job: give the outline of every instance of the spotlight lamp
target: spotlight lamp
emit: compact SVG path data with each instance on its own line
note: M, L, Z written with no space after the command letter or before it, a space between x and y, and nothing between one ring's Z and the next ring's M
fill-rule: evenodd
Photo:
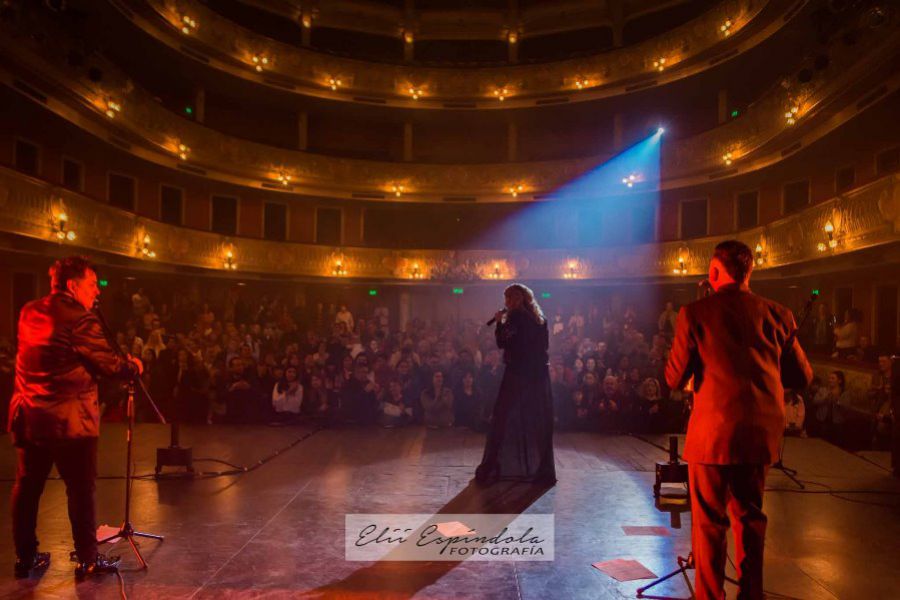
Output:
M181 160L186 161L191 151L190 147L182 143L178 143L178 155Z
M727 152L722 155L722 159L724 163L726 166L730 166L732 164L733 160L733 155L731 151Z
M230 249L225 252L225 259L222 267L226 270L236 270L238 267L237 263L236 263L233 251Z
M191 17L187 15L183 15L181 21L181 32L186 35L188 35L195 31L199 27L196 21Z
M731 33L731 31L733 24L732 20L728 17L722 24L719 28L724 37L728 37Z
M678 262L678 266L674 268L673 273L679 275L687 275L687 270L686 265L684 257L679 257Z
M401 184L395 184L391 187L393 192L396 197L401 197L404 192L405 188L405 186Z
M74 241L76 238L75 231L68 228L68 217L65 212L61 212L56 215L54 223L54 233L59 241Z
M653 65L655 71L662 72L666 68L666 64L667 60L665 57L661 57L654 60Z
M622 179L622 183L629 188L633 187L634 183L638 181L638 177L636 174L632 173Z
M785 113L785 117L787 125L794 125L799 117L799 106L793 104Z
M343 84L341 79L337 77L330 77L328 81L328 85L332 91L336 91L341 88Z
M524 187L520 184L510 186L507 190L510 195L515 198L523 191Z
M346 276L348 273L346 268L343 264L342 259L335 260L332 270L332 275L337 276Z
M107 98L106 102L105 115L112 119L116 117L121 111L121 104L111 98Z
M258 72L262 72L270 64L270 59L265 55L253 55L251 59L255 69Z
M143 237L141 246L140 250L142 255L147 258L156 258L156 253L151 248L151 239L149 235L145 233Z

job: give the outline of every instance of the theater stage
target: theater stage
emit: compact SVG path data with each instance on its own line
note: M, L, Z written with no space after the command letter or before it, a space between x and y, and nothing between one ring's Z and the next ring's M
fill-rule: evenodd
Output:
M151 569L140 572L127 545L119 545L126 591L131 598L525 598L630 598L646 581L619 583L592 567L590 563L622 557L634 557L658 575L675 568L675 556L689 552L690 514L684 514L681 528L670 528L672 515L656 510L651 492L655 462L667 458L661 450L634 437L563 433L555 437L559 484L548 491L504 482L484 491L469 484L484 438L463 430L429 431L419 428L388 430L378 428L320 430L259 468L239 476L181 481L135 480L133 518L136 528L166 535L164 543L147 540L141 544ZM900 495L847 494L843 500L824 493L769 492L765 500L770 519L765 572L768 597L866 599L897 596L900 576ZM555 560L551 562L382 562L374 564L344 561L344 513L458 513L522 511L555 514ZM12 579L13 548L8 532L0 545L0 596L7 598L118 598L120 591L114 574L76 585L67 558L71 547L63 482L49 481L41 505L39 536L54 562L42 578ZM856 456L816 439L789 439L785 461L799 470L801 478L842 490L900 490L900 483L887 473L883 455ZM247 466L300 438L309 429L214 426L186 428L181 437L197 457L212 457ZM101 475L123 474L124 438L122 426L105 425L99 458ZM152 473L156 447L168 445L167 428L142 424L136 438L137 473ZM98 480L98 523L119 524L125 491L121 479ZM0 457L0 498L4 531L9 532L9 496L14 456L6 439ZM669 537L624 535L622 525L662 525L669 528ZM686 599L689 594L682 578L657 588L658 595ZM773 470L768 487L796 490L789 479ZM225 464L202 462L197 470L225 470ZM823 492L823 485L809 485L808 491Z

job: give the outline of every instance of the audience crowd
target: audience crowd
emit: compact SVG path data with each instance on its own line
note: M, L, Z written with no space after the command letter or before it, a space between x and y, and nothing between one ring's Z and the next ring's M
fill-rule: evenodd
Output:
M312 419L326 425L365 424L393 428L416 423L433 428L457 426L486 431L503 372L502 356L494 342L493 329L472 321L410 319L402 329L385 305L364 311L360 307L294 304L277 294L247 301L237 289L214 303L199 303L180 292L150 293L141 288L131 293L112 293L106 302L119 345L145 362L144 383L166 416L193 423L262 423L276 425ZM557 428L567 430L645 433L683 431L690 411L691 393L667 389L663 375L678 311L670 301L658 315L640 315L632 305L617 311L594 304L567 312L551 309L547 315L550 334L551 376ZM878 365L869 394L872 407L868 425L871 441L883 446L890 437L890 360L886 354L879 355L858 331L859 313L850 311L839 325L821 304L801 332L802 343L813 353ZM820 379L802 393L788 393L786 427L788 433L818 435L842 442L849 412L843 372L834 371L825 382ZM124 419L125 388L119 383L106 381L101 390L105 421ZM12 391L12 348L0 346L0 390L6 403ZM147 402L138 402L138 419L153 420L154 415Z

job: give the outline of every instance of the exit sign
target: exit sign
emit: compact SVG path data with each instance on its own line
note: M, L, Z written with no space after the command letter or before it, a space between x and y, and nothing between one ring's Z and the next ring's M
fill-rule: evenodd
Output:
M541 295L541 297L545 299L550 298L551 298L551 293L547 292L542 292Z
M462 295L464 291L463 288L453 288L452 293L456 295Z
M368 291L368 295L373 296L377 296L378 292L377 289L369 289Z

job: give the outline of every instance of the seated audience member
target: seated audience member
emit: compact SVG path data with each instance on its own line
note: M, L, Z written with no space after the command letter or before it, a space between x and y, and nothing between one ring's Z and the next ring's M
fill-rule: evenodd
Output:
M259 416L258 396L256 391L247 379L244 363L242 357L236 356L229 361L227 371L222 374L216 387L216 393L217 401L225 406L225 420L230 423L251 423L256 422Z
M185 349L181 349L178 353L173 395L179 412L179 418L190 423L202 423L206 421L209 408L208 404L209 392L209 376L203 365L189 352ZM175 415L166 415L171 420Z
M320 419L330 419L333 415L333 408L329 392L325 387L323 379L320 374L312 374L309 381L308 389L304 390L303 400L301 406L301 411L304 416Z
M404 425L412 421L413 413L413 407L408 405L404 396L404 391L401 382L395 378L388 385L388 392L385 397L381 407L381 413L379 417L379 421L382 426L386 428L391 428Z
M596 405L599 413L600 427L602 431L616 431L621 427L620 414L622 400L619 391L618 377L609 375L604 378L600 394Z
M339 394L340 398L341 417L344 422L349 423L370 424L376 419L378 408L378 387L369 377L369 370L366 364L360 363L355 366L353 378L342 384Z
M805 416L805 407L803 398L801 394L788 390L785 394L785 435L806 437L806 433L804 428Z
M454 404L454 425L458 427L468 427L475 430L477 425L484 418L482 414L484 403L481 392L475 385L475 378L473 370L468 370L461 377L461 381L453 392Z
M577 431L596 431L598 423L597 420L598 412L596 406L591 404L585 399L584 387L574 389L572 394L571 407L571 411L567 411L564 415L566 423L566 429L570 428Z
M877 357L878 370L873 376L868 394L873 408L874 421L873 434L873 446L877 449L888 449L892 438L893 419L897 417L893 414L891 392L892 364L891 357L885 353Z
M660 382L655 378L651 377L643 380L638 389L637 399L636 422L637 420L635 432L644 432L661 433L665 431L661 407L662 398L661 395Z
M834 442L839 436L841 427L845 420L841 404L846 405L849 400L845 387L845 379L843 371L837 370L829 374L827 385L820 388L813 399L813 403L817 424L816 429L818 434Z
M859 344L855 353L850 357L862 362L870 364L876 364L878 359L878 353L876 348L872 345L870 336L859 336Z
M454 412L453 408L454 402L453 395L450 389L444 385L444 379L443 372L435 369L432 374L432 385L424 389L421 394L421 401L424 411L424 423L429 428L451 427L453 423Z
M299 378L298 369L294 366L288 366L284 371L282 378L273 386L271 398L272 406L277 422L287 422L295 419L301 413L304 391Z

